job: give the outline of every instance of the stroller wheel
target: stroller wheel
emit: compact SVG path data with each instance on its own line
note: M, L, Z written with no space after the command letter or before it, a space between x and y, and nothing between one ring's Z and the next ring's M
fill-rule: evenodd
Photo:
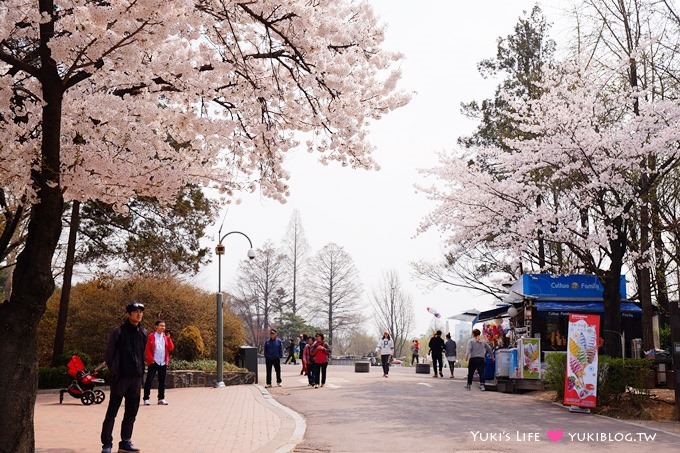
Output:
M95 389L94 391L93 389L94 397L94 403L97 404L101 404L105 399L105 395L103 391L99 389Z
M95 401L95 395L93 391L89 390L86 390L81 397L81 402L85 405L90 405L94 403Z

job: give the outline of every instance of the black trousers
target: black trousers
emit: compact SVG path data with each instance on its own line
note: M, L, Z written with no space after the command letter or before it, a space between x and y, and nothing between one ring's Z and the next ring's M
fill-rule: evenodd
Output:
M158 399L161 400L165 398L164 392L165 390L165 382L167 371L167 365L159 365L155 363L148 366L146 380L144 386L144 394L143 399L146 400L150 399L151 389L154 377L157 373L158 377Z
M281 367L280 358L265 358L266 370L266 385L271 385L272 381L272 368L273 366L276 373L276 380L277 384L282 383L281 376Z
M315 385L325 385L326 379L327 369L328 363L324 363L322 364L313 364L312 366L313 380Z
M389 373L390 364L389 361L390 355L381 355L381 362L384 374L384 375L388 375Z
M443 359L441 354L432 354L432 363L433 371L434 375L438 375L436 374L442 375L443 365ZM437 365L438 362L438 367Z
M113 379L110 385L110 392L108 408L103 422L101 434L101 441L103 445L112 445L113 441L112 435L115 419L123 399L125 400L124 414L121 425L121 441L131 441L134 424L139 407L142 382L142 376L138 377L118 377Z
M479 381L482 386L485 382L484 374L485 368L485 357L471 357L468 363L468 371L467 384L471 386L473 378L474 372L476 369L479 375Z

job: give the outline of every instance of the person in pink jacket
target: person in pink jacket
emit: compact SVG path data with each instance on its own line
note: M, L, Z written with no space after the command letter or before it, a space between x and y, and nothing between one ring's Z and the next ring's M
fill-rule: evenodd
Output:
M170 359L170 354L174 349L174 343L169 332L166 332L166 323L160 319L155 322L155 331L148 334L145 351L145 361L148 367L147 371L147 375L144 387L144 405L150 405L150 396L152 383L155 375L158 374L158 405L168 405L168 403L165 397L165 380L168 366Z

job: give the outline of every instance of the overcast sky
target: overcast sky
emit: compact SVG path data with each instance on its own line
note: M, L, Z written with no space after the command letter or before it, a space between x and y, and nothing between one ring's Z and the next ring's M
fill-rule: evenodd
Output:
M370 313L371 292L376 291L383 273L390 270L398 271L405 291L413 297L416 321L412 335L426 334L433 317L426 309L434 306L445 318L470 308L485 309L493 307L493 299L442 286L432 289L413 278L410 263L418 259L439 260L445 251L436 232L416 236L418 223L432 208L423 195L415 193L414 184L421 180L416 169L436 166L436 152L454 149L457 137L470 134L476 126L460 114L460 103L492 97L497 82L483 80L475 67L480 60L495 56L497 37L510 35L523 11L529 11L536 2L523 0L481 0L473 1L435 0L370 0L380 20L388 24L385 47L403 53L401 88L415 93L411 103L371 126L371 141L377 148L375 157L381 167L381 171L367 171L323 166L303 150L291 156L287 166L291 173L289 202L283 204L255 195L244 197L241 204L230 206L224 217L223 234L234 229L246 233L258 248L268 239L279 244L285 235L292 212L298 209L312 255L331 241L343 247L352 257L359 271L365 290L363 306ZM233 288L235 268L246 255L248 244L243 237L232 235L224 241L228 252L222 257L222 288L227 291ZM217 263L216 259L198 277L197 283L209 291L217 291ZM568 2L564 0L539 1L549 22L557 22ZM550 35L558 40L564 29L556 23ZM370 320L365 327L369 333L376 329ZM213 239L217 243L217 224Z

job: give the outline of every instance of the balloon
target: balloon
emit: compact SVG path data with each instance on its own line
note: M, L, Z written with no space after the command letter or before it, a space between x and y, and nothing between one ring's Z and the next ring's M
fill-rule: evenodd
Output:
M441 315L436 309L431 307L427 307L427 311L431 313L431 314L437 318L440 318L441 316Z

